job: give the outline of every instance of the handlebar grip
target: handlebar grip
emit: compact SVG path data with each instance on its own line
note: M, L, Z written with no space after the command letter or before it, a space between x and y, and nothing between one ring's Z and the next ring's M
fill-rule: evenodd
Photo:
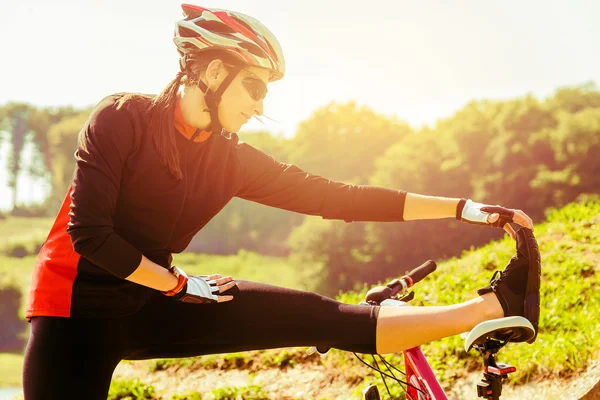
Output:
M413 285L425 278L428 275L436 270L437 264L432 260L428 260L420 266L411 271L407 275L412 281Z

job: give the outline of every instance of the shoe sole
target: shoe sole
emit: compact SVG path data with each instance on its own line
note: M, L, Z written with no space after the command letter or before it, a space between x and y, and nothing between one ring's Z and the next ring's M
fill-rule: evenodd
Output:
M527 257L529 261L528 266L529 267L524 304L524 317L530 321L534 328L535 332L534 336L526 342L532 344L537 339L540 311L540 293L541 271L541 258L537 241L532 231L522 227L515 232L525 241L528 254Z

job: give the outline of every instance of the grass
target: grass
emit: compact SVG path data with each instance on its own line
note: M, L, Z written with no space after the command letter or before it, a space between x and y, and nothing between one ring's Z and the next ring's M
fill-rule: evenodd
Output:
M600 281L600 203L572 204L550 213L547 222L537 225L535 231L542 257L541 315L539 336L534 344L510 344L500 353L500 361L517 365L518 371L511 375L511 384L525 383L530 380L557 377L567 378L584 370L587 364L600 350L600 293L598 289ZM413 305L444 305L457 303L474 298L477 289L487 284L494 270L503 268L515 251L515 244L507 235L504 240L493 242L481 248L466 251L459 257L439 263L437 272L419 284ZM476 352L465 353L462 340L458 335L424 345L423 350L444 387L449 389L454 381L481 367L481 360ZM165 361L162 367L205 368L267 368L277 364L274 360L281 356L280 349L217 356L218 363L213 356ZM285 357L296 363L321 362L331 368L334 375L343 375L351 382L362 376L371 374L348 353L333 350L324 358L311 359L304 356L305 348L286 349ZM362 300L369 287L365 287L362 291L342 293L336 298L344 303L357 303ZM386 359L397 365L403 365L400 356L387 355ZM357 392L374 380L372 376L368 376L358 388Z
M590 360L600 352L600 227L600 202L590 202L586 204L571 204L559 210L550 211L546 222L536 225L535 231L542 257L541 318L538 339L534 344L510 344L500 354L500 361L517 365L518 371L510 376L513 384L551 377L569 377L582 371ZM446 305L461 302L475 297L477 289L487 284L494 270L503 269L515 250L514 242L507 236L504 240L493 242L481 248L466 251L458 258L438 262L438 271L416 286L416 298L412 305ZM150 368L154 370L171 368L208 369L285 367L310 363L319 363L326 366L336 375L358 384L357 392L375 377L349 353L333 350L325 357L306 357L304 347L206 356L198 358L157 360ZM219 256L195 254L175 255L175 263L193 274L219 273L241 279L260 281L293 288L313 290L301 283L311 267L296 265L286 259L271 258L240 250L237 256ZM470 371L481 369L481 361L475 352L465 353L459 335L424 345L423 349L443 386L447 388ZM0 257L0 274L7 274L26 292L35 257L16 258ZM0 385L8 381L3 376L20 376L20 364L5 363L0 358L0 364L6 371L0 370ZM356 292L340 293L338 300L347 303L359 303L369 288ZM399 356L385 356L396 365L403 365ZM3 225L5 221L0 221L0 232L6 232ZM11 365L18 370L18 374L11 372Z
M177 265L190 274L209 274L218 273L224 276L231 276L235 279L267 283L278 286L301 290L312 290L316 287L308 277L311 276L311 271L319 266L310 264L298 264L289 259L266 256L244 250L240 250L236 256L226 256L192 253L173 254L173 264Z
M154 386L143 383L136 379L130 380L112 380L111 383L107 400L121 400L119 399L128 400L156 400L155 391Z
M277 349L261 350L250 352L237 352L233 353L208 355L200 357L182 358L160 359L154 360L150 365L150 372L170 369L173 367L180 368L199 369L197 368L227 370L231 369L240 370L247 370L254 372L262 370L266 368L277 368L281 369L295 366L300 364L305 365L309 363L320 363L320 357L316 354L308 356L303 348L286 348L282 349Z
M7 257L0 254L0 282L7 281L21 289L22 294L21 305L19 314L23 319L25 315L26 301L29 291L29 286L31 279L31 275L36 258L36 256L29 256L22 258Z
M3 229L0 229L0 243L3 241L11 238L16 239L28 239L32 236L41 236L46 237L52 225L54 218L29 218L8 216L4 219L0 219L0 225Z
M181 267L189 274L206 274L219 273L224 276L231 276L235 279L269 283L273 285L302 290L314 290L314 285L310 279L305 279L316 266L304 264L298 265L286 259L265 256L242 250L235 256L226 256L189 253L175 254L173 263ZM34 264L37 256L31 255L22 258L10 257L0 254L0 284L5 278L18 286L23 294L20 315L24 318L27 298ZM0 231L4 228L0 220Z
M254 385L248 386L234 387L222 387L215 389L208 393L203 394L195 392L184 394L172 395L168 400L237 400L241 399L248 400L268 400L273 399L264 392L260 386ZM164 398L158 395L154 386L141 382L136 378L131 380L112 380L107 400L156 400Z
M219 388L211 391L211 397L215 400L236 400L240 399L251 400L269 400L270 398L263 391L260 386L254 386L236 387L229 387Z
M27 254L32 254L37 253L37 248L45 241L53 222L53 218L27 218L7 216L5 219L0 220L0 254L5 254L8 250L13 248L18 245L23 247Z
M0 353L0 387L20 387L22 384L22 373L24 356L20 354Z
M501 352L501 360L518 366L518 372L511 375L513 383L524 382L532 378L543 378L557 375L566 377L583 370L587 363L600 349L600 293L597 289L600 283L600 203L591 203L586 206L574 204L552 212L544 224L536 225L535 230L542 258L541 311L539 334L535 344L511 344ZM491 243L481 248L464 252L462 256L440 263L436 273L419 284L416 290L416 304L427 305L445 305L464 301L474 297L477 289L487 283L494 270L503 268L514 253L514 242L507 237L501 241ZM480 361L475 352L465 354L460 336L455 336L424 345L423 350L446 387L464 371L479 369ZM362 299L365 293L348 293L340 296L341 301L354 303Z
M186 394L179 394L170 396L168 400L236 400L240 399L249 400L269 400L274 398L268 396L259 385L250 385L248 386L242 386L220 387L204 394L193 392ZM112 380L107 400L154 400L163 399L163 397L158 395L154 386L142 382L137 379L125 380Z

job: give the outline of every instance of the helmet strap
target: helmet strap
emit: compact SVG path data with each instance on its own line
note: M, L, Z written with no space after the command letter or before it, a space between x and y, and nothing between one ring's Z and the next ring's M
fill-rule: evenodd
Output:
M219 86L215 92L214 92L203 82L199 79L196 84L204 94L205 101L207 105L207 109L203 110L205 112L209 111L211 119L210 130L212 133L221 132L223 128L218 116L218 106L224 92L241 70L241 67L233 67L228 75ZM200 134L200 130L198 128L190 140L192 141Z

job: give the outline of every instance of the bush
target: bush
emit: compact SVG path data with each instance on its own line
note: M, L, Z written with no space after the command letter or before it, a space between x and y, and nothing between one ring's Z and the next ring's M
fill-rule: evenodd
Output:
M168 400L202 400L202 396L200 393L194 392L193 393L189 393L185 395L177 394L179 395L174 395Z
M37 204L35 205L29 205L25 207L18 206L13 209L10 214L15 217L25 217L29 218L36 217L48 217L48 211L45 205L41 204Z
M158 400L155 394L155 388L151 385L143 383L136 379L134 380L112 380L107 400Z
M9 257L22 258L27 256L28 255L28 251L26 247L21 243L15 243L17 244L10 245L6 247L5 254Z
M43 245L45 238L37 235L33 235L29 237L19 237L7 240L1 246L2 253L8 257L21 258L31 255L37 255Z
M212 390L211 394L214 396L214 400L269 400L269 397L263 392L261 387L257 386L246 386L244 387L229 387Z
M0 276L0 320L2 324L2 328L0 331L0 352L22 352L25 344L25 340L23 336L27 323L20 319L19 313L21 302L21 292L17 285Z

